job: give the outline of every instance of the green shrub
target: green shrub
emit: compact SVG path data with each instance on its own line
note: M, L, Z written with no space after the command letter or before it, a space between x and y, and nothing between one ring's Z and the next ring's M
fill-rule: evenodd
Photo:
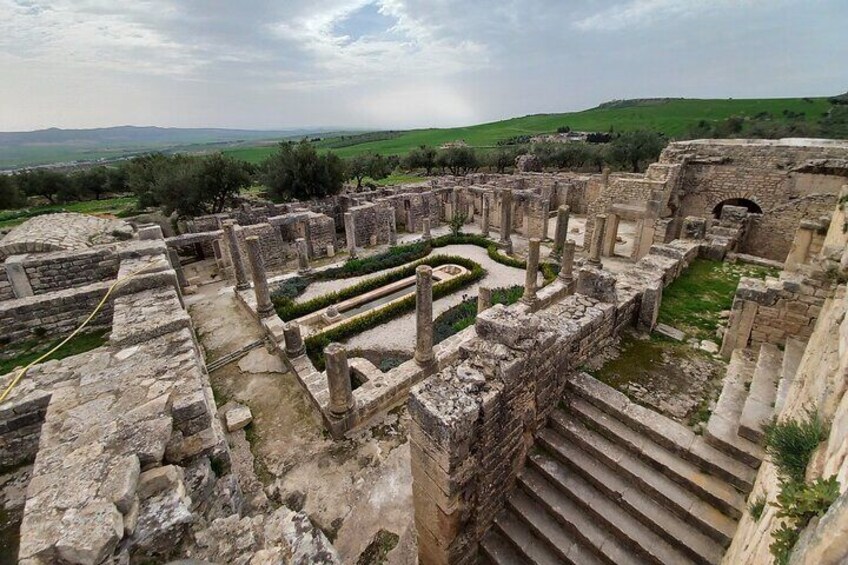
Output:
M775 419L764 427L766 452L774 463L782 479L803 483L807 467L814 451L825 438L826 434L825 428L820 421L816 412L807 412L807 421L789 420L780 422Z
M767 501L766 495L760 495L754 499L748 507L749 512L755 521L759 521L765 508Z
M775 565L784 565L788 563L792 551L803 530L813 517L824 515L830 506L839 496L839 483L834 475L827 479L820 478L810 483L787 480L781 482L781 490L777 497L777 501L771 504L778 508L777 517L785 519L780 527L772 533L773 541L770 545L770 550L775 559Z
M271 298L273 303L287 299L292 300L304 292L311 282L307 279L300 276L294 276L283 281L277 285L271 293Z

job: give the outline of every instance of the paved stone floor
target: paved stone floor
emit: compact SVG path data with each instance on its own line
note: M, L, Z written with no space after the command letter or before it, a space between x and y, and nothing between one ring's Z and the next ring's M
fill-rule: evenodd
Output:
M399 543L388 555L388 563L413 563L415 552L409 449L407 441L405 408L398 409L356 436L335 443L329 439L293 375L284 371L281 361L260 347L239 360L211 373L210 377L219 405L229 401L241 402L252 409L254 420L246 435L256 460L254 467L267 495L273 500L305 511L333 542L344 562L354 563L379 531L386 530L399 536ZM257 326L237 305L230 291L222 290L223 284L200 287L198 294L187 297L191 315L209 359L216 359L257 339ZM237 432L234 441L238 443L245 434ZM247 497L261 498L261 494L247 492Z

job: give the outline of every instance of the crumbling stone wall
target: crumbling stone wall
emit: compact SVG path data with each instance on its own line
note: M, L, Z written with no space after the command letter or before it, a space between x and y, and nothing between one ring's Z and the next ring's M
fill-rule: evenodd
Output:
M389 223L391 216L394 212L392 207L380 204L373 204L369 203L358 206L352 207L348 210L353 216L355 228L355 237L357 246L364 247L374 244L379 245L388 244L389 240Z
M641 307L656 309L659 304L654 300L643 300L643 293L650 291L656 297L657 289L671 282L698 255L699 242L676 241L669 245L657 246L629 271L620 275L618 284L611 274L591 269L581 269L576 294L561 298L558 280L541 291L539 304L532 306L520 303L509 307L496 306L479 315L475 327L477 336L461 345L457 361L413 388L409 399L414 504L420 561L424 563L471 563L476 559L477 545L504 502L522 465L533 436L560 401L568 375L611 342L619 331L642 317Z
M84 285L113 278L118 274L119 258L114 248L95 248L90 250L74 253L58 252L28 256L24 262L23 266L34 294L41 294Z
M759 344L770 343L783 347L789 337L807 339L811 335L826 298L833 293L833 283L824 276L811 277L796 273L792 274L783 272L779 279L771 278L764 281L758 279L744 278L740 281L732 307L730 320L723 340L722 353L728 358L733 349L750 346L756 349Z
M833 194L811 194L777 206L767 213L757 217L749 226L749 230L742 247L742 252L780 261L784 260L791 249L792 239L785 234L792 234L799 224L804 220L818 219L831 213L838 197ZM818 250L812 249L811 253L815 254Z
M15 296L10 283L7 276L6 271L5 265L0 265L0 302L13 299Z
M0 325L3 329L3 335L9 345L18 344L35 338L37 332L44 332L44 339L53 340L70 332L90 313L105 294L111 282L106 281L75 288L67 289L56 292L0 302ZM89 327L93 329L109 327L111 320L111 305L103 309Z

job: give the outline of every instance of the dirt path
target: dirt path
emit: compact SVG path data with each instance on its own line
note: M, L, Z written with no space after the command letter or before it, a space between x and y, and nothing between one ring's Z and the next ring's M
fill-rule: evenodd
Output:
M209 374L218 405L233 401L250 406L254 420L245 433L256 461L254 467L270 498L275 502L306 511L317 526L321 527L333 542L345 563L355 563L381 530L396 535L399 541L387 554L387 563L415 563L415 554L411 478L405 407L395 410L370 429L342 441L330 440L295 377L286 371L282 360L258 347L239 360ZM202 287L198 294L188 297L189 310L208 359L217 359L262 337L257 324L239 307L230 291L222 290L222 284Z

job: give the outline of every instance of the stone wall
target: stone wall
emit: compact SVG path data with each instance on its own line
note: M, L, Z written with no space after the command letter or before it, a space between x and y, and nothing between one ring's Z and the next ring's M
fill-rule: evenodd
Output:
M9 345L15 345L35 338L36 333L44 332L44 339L52 341L65 335L77 327L82 321L95 307L105 294L111 282L107 281L47 294L0 302L0 327L3 327L3 335ZM93 329L109 327L111 320L111 304L107 306L92 322L89 327Z
M0 302L13 299L15 296L10 283L7 276L6 271L5 265L0 265Z
M113 248L95 248L90 250L74 253L60 252L32 255L27 257L23 265L31 287L34 294L41 294L84 285L113 278L117 275L119 263L118 255Z
M742 252L780 261L785 260L791 248L792 240L785 234L793 234L798 225L804 220L813 220L831 214L838 197L834 194L813 194L800 197L787 203L776 206L767 213L757 217L750 225L748 234L742 247Z
M33 367L12 393L0 411L3 462L13 464L32 459L37 450L20 532L20 562L63 562L96 563L113 559L124 563L130 556L141 562L173 551L193 519L191 509L212 491L198 492L199 485L188 480L199 463L224 474L229 468L229 453L203 366L203 361L187 315L174 288L175 278L160 245L122 255L120 277L146 270L121 287L111 305L113 325L109 345L94 351Z
M388 244L389 240L389 223L391 215L394 211L393 207L386 206L381 204L369 204L352 207L348 210L353 216L355 228L355 244L360 247L365 247L373 245L381 245Z
M477 316L476 337L461 345L458 360L413 388L409 399L414 503L420 563L470 563L476 560L477 544L504 503L534 436L561 398L567 377L611 342L622 328L632 325L642 314L641 308L657 308L657 301L642 301L643 293L650 289L652 294L673 280L698 255L699 243L676 241L669 245L655 246L648 255L619 277L592 269L581 269L577 284L578 294L563 297L558 280L541 291L539 302L533 305L496 306Z

